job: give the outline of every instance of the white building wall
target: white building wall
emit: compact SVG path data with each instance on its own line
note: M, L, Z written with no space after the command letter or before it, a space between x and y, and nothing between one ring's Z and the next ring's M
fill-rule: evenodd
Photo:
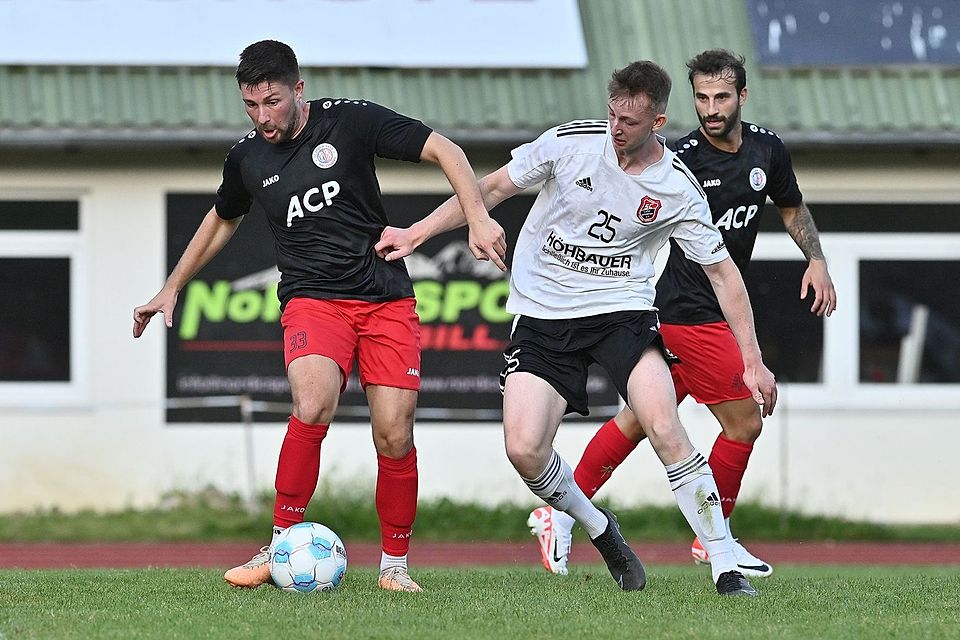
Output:
M74 307L77 383L43 394L9 385L0 385L0 513L56 507L65 511L152 505L164 492L213 486L236 493L271 487L284 424L256 425L250 433L241 425L166 425L163 421L164 385L164 326L158 317L139 341L131 338L132 309L153 296L165 278L165 197L168 192L212 192L220 182L219 166L198 169L0 170L0 197L78 195L82 204ZM892 522L960 522L960 472L952 457L960 448L960 394L909 395L903 402L889 386L878 395L851 389L855 402L845 403L843 386L826 393L785 386L779 410L767 422L748 471L741 498L808 512ZM444 496L487 503L535 501L505 460L499 425L421 425L416 428L423 498ZM953 171L921 167L885 171L797 169L808 201L891 201L960 202L960 189ZM323 448L322 477L373 484L376 463L368 427L334 424ZM646 444L626 462L602 492L622 504L673 503L662 468ZM437 192L449 189L435 170L388 168L381 172L384 191ZM719 430L708 411L687 401L680 412L696 445L706 453ZM573 465L597 425L563 425L556 448ZM835 274L841 300L837 315L827 321L826 343L846 339L842 318L853 316L855 301L844 295L844 282ZM829 260L843 263L824 238Z

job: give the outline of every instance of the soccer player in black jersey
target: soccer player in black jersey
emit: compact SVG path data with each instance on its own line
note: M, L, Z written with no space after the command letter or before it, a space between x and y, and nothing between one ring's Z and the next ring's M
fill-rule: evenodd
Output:
M368 101L328 98L306 102L297 59L290 46L269 39L249 45L241 54L236 76L246 112L256 127L228 152L215 205L208 213L158 295L134 311L134 337L139 337L152 317L159 311L170 328L179 291L229 241L244 215L254 209L266 216L273 236L281 278L278 291L282 309L285 361L292 394L292 413L279 456L273 534L303 520L306 506L317 486L321 446L356 356L360 380L367 394L378 464L376 499L382 538L380 588L398 591L421 591L407 572L407 552L416 510L418 478L413 423L420 378L419 326L410 278L402 261L386 262L373 250L387 221L375 172L374 157L437 163L449 180L469 219L471 249L478 259L490 259L504 270L505 240L502 228L488 216L473 170L459 146L417 121ZM252 560L225 573L224 580L237 587L255 587L270 580L269 547L264 547Z
M775 132L741 120L741 110L747 98L746 75L743 58L724 50L707 50L687 62L700 127L672 145L681 161L692 171L707 194L713 218L737 267L742 271L749 263L759 229L760 216L768 196L776 204L787 230L809 262L801 281L800 298L806 298L811 288L814 295L811 311L819 316L830 316L836 307L836 293L829 274L814 221L798 187L789 152ZM714 445L709 460L721 497L723 513L728 529L744 473L767 410L756 405L743 383L743 361L712 289L700 266L688 258L672 238L669 259L657 285L656 305L666 346L682 361L670 367L679 404L688 394L709 408L723 429ZM628 408L603 425L588 445L575 472L576 483L591 498L647 434ZM545 507L532 513L528 523L535 534L549 537L547 548L560 550L550 558L550 571L565 573L572 523L567 515ZM749 553L738 541L733 548L742 574L759 577L771 575L773 567ZM690 549L697 562L709 562L709 556L697 538Z

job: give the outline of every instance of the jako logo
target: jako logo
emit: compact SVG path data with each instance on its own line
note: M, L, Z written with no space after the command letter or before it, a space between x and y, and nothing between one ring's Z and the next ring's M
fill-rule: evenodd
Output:
M270 177L263 180L263 188L271 185L279 181L279 175L274 175Z
M419 369L415 368L409 368L407 372L407 375L416 376L416 377L420 377L420 373Z
M716 187L721 185L721 179L712 179L703 181L703 188L712 187Z

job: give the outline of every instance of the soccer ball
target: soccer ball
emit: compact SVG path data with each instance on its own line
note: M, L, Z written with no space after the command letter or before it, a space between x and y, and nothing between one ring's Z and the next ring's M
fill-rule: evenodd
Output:
M343 579L347 566L347 557L343 543L337 534L322 524L310 522L302 522L289 527L279 534L271 545L271 575L275 585L281 589L294 592L329 591L336 588Z

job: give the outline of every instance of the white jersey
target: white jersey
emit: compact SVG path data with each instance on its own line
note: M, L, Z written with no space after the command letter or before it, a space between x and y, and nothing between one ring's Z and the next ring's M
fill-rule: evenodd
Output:
M567 319L620 311L654 309L654 258L670 236L675 238L690 259L704 265L720 262L728 256L721 235L712 222L709 206L694 177L673 152L664 146L662 158L638 175L627 174L620 168L606 120L578 120L550 129L534 141L514 149L507 167L512 182L523 189L544 183L521 229L514 253L507 310L514 314L544 319Z

